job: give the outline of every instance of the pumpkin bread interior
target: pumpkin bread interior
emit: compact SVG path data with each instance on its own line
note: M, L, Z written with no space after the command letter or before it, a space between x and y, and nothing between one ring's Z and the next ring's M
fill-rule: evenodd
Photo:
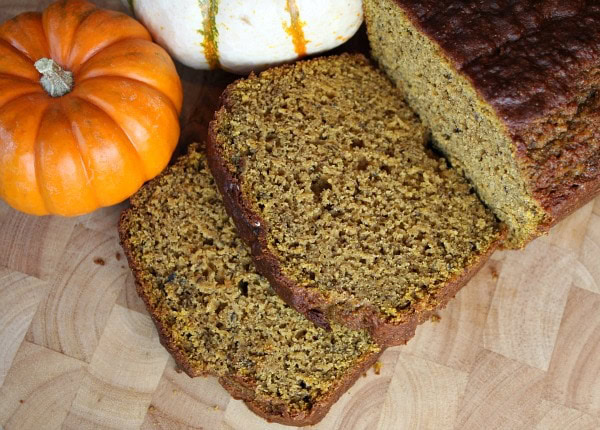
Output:
M530 195L511 152L512 144L504 128L489 105L483 103L468 79L457 72L451 63L427 37L415 29L411 22L394 0L365 0L369 29L370 46L381 67L404 92L410 105L418 112L432 133L434 143L452 161L453 165L462 168L475 186L479 195L510 228L509 243L516 247L521 246L534 232L544 217L543 211Z
M462 168L482 199L509 228L508 245L517 249L542 232L569 212L560 208L586 201L587 187L593 195L600 185L592 186L600 175L600 142L597 136L599 57L598 7L592 2L533 2L521 1L445 2L405 0L364 0L369 40L373 55L386 73L404 92L410 105L431 130L434 143L455 165Z
M159 329L163 342L190 376L209 374L221 377L228 389L235 385L234 394L258 407L267 418L300 425L305 423L288 418L299 415L308 416L312 408L328 401L333 402L344 388L343 383L356 378L379 356L380 349L365 331L357 331L335 326L330 332L317 327L288 306L274 293L265 279L254 272L251 258L225 211L202 153L192 146L189 153L132 197L131 206L122 216L120 224L121 240L136 278L138 289Z
M267 251L276 257L283 275L307 291L318 291L331 307L322 310L327 316L347 315L364 306L374 307L381 321L401 322L417 310L436 307L440 290L451 280L459 277L499 240L501 228L494 216L481 202L468 182L440 156L427 147L428 134L418 118L407 106L398 90L361 55L342 55L338 57L321 58L272 69L233 84L225 91L223 106L212 125L211 158L212 147L238 186L245 206L261 220Z

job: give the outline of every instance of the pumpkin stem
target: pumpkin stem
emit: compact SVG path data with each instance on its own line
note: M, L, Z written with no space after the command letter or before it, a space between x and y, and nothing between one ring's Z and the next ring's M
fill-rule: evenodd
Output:
M60 97L66 95L72 90L74 82L72 72L65 70L52 59L47 58L43 58L37 61L36 61L34 65L38 72L43 75L40 82L45 91L52 97Z

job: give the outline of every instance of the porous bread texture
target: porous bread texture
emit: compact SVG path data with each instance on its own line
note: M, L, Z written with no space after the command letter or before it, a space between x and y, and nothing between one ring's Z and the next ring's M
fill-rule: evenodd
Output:
M481 100L467 78L456 72L451 64L438 47L415 28L395 0L365 0L369 37L373 54L382 68L404 92L410 105L418 112L431 131L435 145L442 150L454 166L461 168L473 183L479 195L510 228L509 244L519 248L536 230L537 226L544 218L543 210L529 194L512 154L512 144L505 129L495 115L492 108Z
M382 343L404 343L411 336L416 324L426 313L445 303L499 242L502 232L494 216L479 200L465 179L426 147L427 132L402 99L402 94L362 56L343 55L312 60L269 70L233 84L224 92L222 107L211 125L209 163L229 210L242 234L252 245L257 266L287 301L316 322L326 326L329 319L356 327L369 327ZM375 333L385 326L388 334Z
M121 240L136 278L138 290L158 328L163 342L183 369L191 376L215 374L233 395L246 401L252 410L270 420L292 425L307 425L319 421L333 403L365 369L375 361L381 350L365 331L357 331L335 326L330 332L317 327L288 306L274 293L265 279L254 272L251 258L224 209L213 180L205 164L205 156L193 146L188 154L132 197L131 208L123 213L120 223Z
M431 130L434 143L454 165L464 170L480 197L509 228L508 246L517 248L546 231L555 223L596 194L600 188L600 140L597 136L597 113L600 109L599 84L600 9L591 2L474 2L395 0L364 0L368 35L374 58L406 95L407 100Z

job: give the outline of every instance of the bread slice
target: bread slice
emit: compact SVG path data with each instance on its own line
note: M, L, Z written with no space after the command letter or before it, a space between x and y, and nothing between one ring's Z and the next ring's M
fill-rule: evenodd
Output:
M400 92L361 55L342 55L337 57L321 58L275 68L230 85L223 95L223 104L211 125L208 149L209 164L223 197L226 208L234 220L242 238L250 244L256 266L285 301L320 326L327 327L334 321L355 329L367 328L381 345L404 344L414 333L416 325L444 305L481 266L503 238L503 229L494 216L479 200L465 179L442 158L426 148L427 132L403 100Z
M436 145L457 165L461 166L483 200L510 229L508 244L512 247L521 247L600 192L600 130L598 124L600 101L598 72L600 65L600 15L597 1L528 2L524 1L499 2L490 0L457 2L426 0L364 0L365 14L373 55L387 73L405 93L408 101L431 130Z
M234 398L244 400L251 410L269 420L289 425L302 426L318 422L333 404L376 360L382 350L366 332L333 326L331 332L317 327L288 306L274 293L265 279L254 272L251 258L224 209L202 153L192 146L189 153L132 197L131 207L122 214L119 225L121 242L136 280L137 289L156 325L162 342L189 376L215 375Z

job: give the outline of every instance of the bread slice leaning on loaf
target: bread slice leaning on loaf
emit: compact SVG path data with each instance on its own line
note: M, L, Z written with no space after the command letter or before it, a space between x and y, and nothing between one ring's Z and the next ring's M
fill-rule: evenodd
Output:
M119 225L120 238L136 281L137 289L157 327L162 343L174 357L178 365L190 376L215 375L233 397L244 400L251 410L270 421L297 426L314 424L323 418L331 406L376 360L382 350L366 332L335 326L329 331L317 327L283 302L271 289L266 279L255 273L247 248L236 235L235 228L227 215L206 164L204 154L194 146L189 153L135 194L131 200L131 207L122 214Z
M404 92L410 105L430 129L436 146L448 156L453 164L462 168L482 199L510 229L508 246L521 247L600 193L600 127L598 119L600 108L599 76L600 64L600 9L596 0L550 2L473 0L365 0L364 5L369 39L373 54L382 68Z
M483 264L503 238L504 230L493 215L480 201L466 180L441 157L427 147L428 134L416 115L407 107L400 92L362 56L346 55L316 59L271 69L228 86L222 97L222 106L211 125L208 149L209 165L240 235L251 247L256 267L285 301L318 325L327 328L336 322L354 329L367 329L381 345L403 344L414 335L416 325L430 317L432 312L444 306Z

